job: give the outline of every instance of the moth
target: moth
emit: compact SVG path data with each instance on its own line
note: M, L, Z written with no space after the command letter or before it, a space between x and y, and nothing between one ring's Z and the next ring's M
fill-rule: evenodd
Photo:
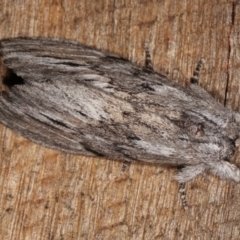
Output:
M140 67L129 61L121 58L74 42L54 39L30 38L14 38L1 41L1 57L9 73L2 79L2 83L7 86L9 90L2 90L0 97L0 122L19 134L41 145L66 152L89 156L97 156L126 161L141 161L172 165L181 167L175 179L184 186L185 183L205 171L209 171L224 179L240 182L240 170L233 164L228 161L233 155L235 151L240 131L240 114L225 108L217 102L203 89L198 84L198 74L202 61L197 67L193 81L186 89L153 70L149 61L145 67Z

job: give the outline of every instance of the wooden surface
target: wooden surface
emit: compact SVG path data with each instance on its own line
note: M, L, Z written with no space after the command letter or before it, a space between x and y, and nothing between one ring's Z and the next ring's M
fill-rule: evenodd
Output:
M178 184L172 179L177 170L151 164L133 163L122 173L122 162L70 155L44 148L32 143L0 125L0 239L44 239L145 239L240 239L240 184L221 180L211 175L203 175L187 184L188 212L182 208L178 193ZM190 1L164 0L151 0L115 1L51 0L0 0L0 39L21 36L37 36L69 39L110 52L118 54L143 66L145 57L144 44L148 45L152 56L154 69L183 84L187 84L198 60L204 56L206 64L201 76L200 84L210 92L219 101L235 110L240 110L240 8L239 1L221 0L217 1L199 0ZM237 151L234 161L240 166Z

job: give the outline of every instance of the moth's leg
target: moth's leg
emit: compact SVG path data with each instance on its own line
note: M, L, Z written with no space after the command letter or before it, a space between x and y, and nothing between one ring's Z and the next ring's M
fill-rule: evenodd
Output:
M188 208L188 206L186 198L186 184L184 183L180 183L179 188L180 197L182 202L182 204L185 210L189 209Z
M184 183L194 178L198 175L204 172L207 168L208 167L204 164L197 164L199 165L194 165L186 166L180 169L178 173L175 177L176 180L180 183Z
M131 163L130 161L125 160L122 165L121 171L123 172L127 171L125 170L130 167Z
M193 75L190 80L192 82L190 83L197 84L198 84L199 77L199 73L202 67L205 62L204 58L203 60L202 58L198 63L193 74Z
M178 173L175 177L175 178L179 183L180 184L179 187L180 199L181 197L182 204L185 210L189 209L188 208L188 206L186 198L186 192L185 185L186 187L186 182L194 178L198 175L205 171L206 167L204 164L201 164L193 166L189 166L181 167L178 172Z
M210 171L218 176L222 179L228 179L233 180L237 182L240 182L240 169L235 165L226 161L222 160L222 161L217 162L211 166L210 167Z
M144 47L146 56L145 63L145 68L153 70L151 69L153 69L152 65L151 56L149 49L149 47L146 43Z

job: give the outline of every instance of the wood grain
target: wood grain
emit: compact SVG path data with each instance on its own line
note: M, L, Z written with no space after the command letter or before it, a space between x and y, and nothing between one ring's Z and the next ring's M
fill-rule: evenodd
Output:
M18 136L1 125L0 130L0 184L1 188L0 209L0 239L155 239L238 239L240 232L239 222L240 218L240 187L235 183L220 180L216 177L202 176L187 185L187 199L191 207L186 213L181 207L177 184L172 178L176 170L160 166L140 163L133 163L123 174L121 162L65 154L38 146ZM1 39L10 37L25 36L55 37L74 40L93 47L117 54L139 64L144 64L145 55L144 44L148 43L152 56L154 69L183 84L187 83L199 59L204 57L206 61L205 71L201 75L200 84L212 94L216 99L235 110L239 110L239 48L240 4L229 0L209 1L205 0L183 1L168 0L158 1L154 0L112 1L87 1L79 0L59 1L1 0L0 5L0 29ZM233 161L237 162L237 156Z

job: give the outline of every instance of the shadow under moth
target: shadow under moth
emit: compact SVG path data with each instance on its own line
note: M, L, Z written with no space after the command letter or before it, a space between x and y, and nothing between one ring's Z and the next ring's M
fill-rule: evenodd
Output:
M0 122L21 135L35 142L48 147L71 153L90 156L98 156L127 161L136 160L176 166L182 166L175 178L184 188L184 183L207 170L224 179L229 179L240 182L240 170L233 164L228 161L235 151L237 138L240 132L240 114L225 108L217 102L203 89L196 83L201 62L196 69L192 83L186 89L152 70L149 61L145 67L140 67L129 61L118 57L74 42L54 39L28 38L14 38L1 41L1 56L4 63L8 68L8 74L2 79L3 83L9 87L9 91L2 91L0 95ZM184 207L188 206L183 196Z

